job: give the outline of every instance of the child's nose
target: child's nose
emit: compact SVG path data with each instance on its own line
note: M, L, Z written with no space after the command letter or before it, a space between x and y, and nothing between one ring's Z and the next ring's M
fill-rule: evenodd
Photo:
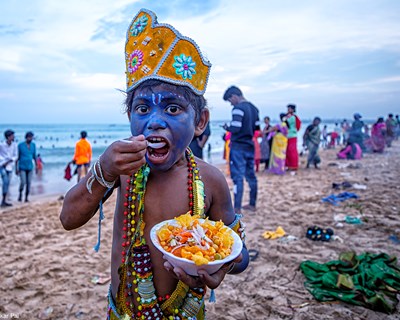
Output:
M150 119L148 123L148 129L151 130L165 129L167 126L166 122L158 115L154 114Z

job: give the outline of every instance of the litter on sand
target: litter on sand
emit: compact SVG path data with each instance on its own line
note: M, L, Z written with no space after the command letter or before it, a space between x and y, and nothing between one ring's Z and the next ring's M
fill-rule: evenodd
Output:
M283 237L286 234L284 230L281 226L278 226L276 230L274 231L265 231L262 236L266 239L269 240L271 240Z
M396 312L398 301L397 295L400 293L400 270L397 264L397 258L384 253L377 254L367 253L357 255L353 252L345 252L340 254L338 260L333 260L323 264L308 260L301 263L300 268L306 279L304 284L306 289L320 302L327 301L340 301L364 307L381 312L390 313Z
M343 192L336 195L334 194L332 194L326 197L322 198L322 202L326 202L330 203L334 205L338 205L339 202L342 202L349 199L357 199L359 198L357 194L349 192Z
M105 284L111 280L111 277L106 275L95 275L91 278L91 282L94 284L98 284L100 285Z

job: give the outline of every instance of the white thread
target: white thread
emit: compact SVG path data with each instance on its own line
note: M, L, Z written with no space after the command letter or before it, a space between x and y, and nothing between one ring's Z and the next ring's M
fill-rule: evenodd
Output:
M93 172L92 173L92 174L88 179L86 183L86 187L89 193L92 194L92 186L95 179L96 179L94 174L93 173ZM94 171L93 170L93 164L91 168L90 167L88 174L89 172Z
M227 272L228 275L235 267L235 263L234 261Z
M101 184L99 180L99 182L100 184L109 189L112 188L115 184L116 180L109 182L105 180L103 175L100 161L101 157L101 155L96 162L95 166L97 164L99 171L102 183Z
M88 179L86 183L86 187L89 193L92 194L92 187L94 180L98 180L96 181L102 186L109 189L113 187L115 184L116 180L112 181L114 182L109 182L105 180L103 175L101 166L100 161L101 155L98 160L93 164L89 171L90 172L92 172L92 174ZM96 168L96 166L98 166L98 170L100 174L100 177L98 174Z

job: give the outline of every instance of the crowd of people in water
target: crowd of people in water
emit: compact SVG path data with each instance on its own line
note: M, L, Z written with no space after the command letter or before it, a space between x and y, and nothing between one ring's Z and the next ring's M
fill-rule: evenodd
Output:
M0 171L2 196L0 206L1 208L13 206L9 196L9 189L13 173L19 178L18 197L18 202L29 202L31 190L31 186L34 174L40 178L45 164L41 156L37 151L36 143L34 141L34 133L31 131L26 132L24 141L16 143L15 138L15 131L11 129L7 129L4 133L4 140L0 144ZM71 161L68 165L73 164L76 166L75 173L77 173L78 181L87 173L92 156L92 149L91 144L86 140L87 132L82 130L80 140L76 142L74 155Z

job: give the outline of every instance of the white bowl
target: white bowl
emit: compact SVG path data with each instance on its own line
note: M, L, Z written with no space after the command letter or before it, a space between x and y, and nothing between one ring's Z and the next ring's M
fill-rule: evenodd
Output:
M164 221L153 226L150 232L150 236L151 240L155 247L163 253L167 260L172 266L181 268L188 274L194 276L198 276L197 270L204 270L210 274L217 272L224 264L233 260L239 256L241 252L243 247L243 243L240 237L231 228L224 226L228 229L234 240L234 242L232 246L230 255L229 255L223 259L209 262L203 265L197 265L191 260L184 258L180 258L169 252L165 251L159 242L157 232L163 225L167 224L174 226L179 226L178 222L173 219ZM200 218L198 222L202 223L206 220ZM212 223L215 221L207 220Z

